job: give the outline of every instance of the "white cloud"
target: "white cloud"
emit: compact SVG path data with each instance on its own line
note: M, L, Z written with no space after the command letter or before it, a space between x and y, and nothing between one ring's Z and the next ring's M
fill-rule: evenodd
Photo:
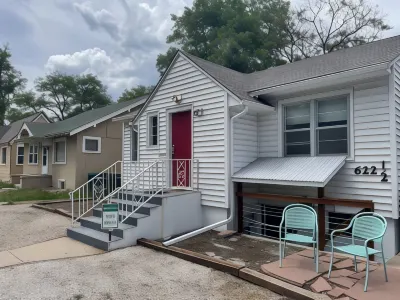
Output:
M139 80L134 74L137 67L134 61L128 58L123 58L119 57L112 59L106 52L106 51L99 48L92 48L71 54L57 55L50 56L44 68L49 72L56 71L64 72L68 74L86 74L91 73L97 75L111 90L111 92L128 88L136 84L138 84Z

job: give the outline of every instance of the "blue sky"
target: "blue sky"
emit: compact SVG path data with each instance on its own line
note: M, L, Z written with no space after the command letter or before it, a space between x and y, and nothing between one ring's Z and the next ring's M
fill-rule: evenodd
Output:
M128 88L138 84L153 84L157 82L158 76L155 65L157 55L168 48L165 42L166 36L170 33L172 25L170 14L181 14L185 6L191 6L192 0L32 0L0 0L0 44L9 43L13 54L13 63L29 81L29 86L32 87L34 79L50 71L55 70L77 74L91 72L97 75L108 87L113 97L117 98L124 88ZM382 11L387 14L387 20L394 28L386 33L385 37L400 34L400 5L397 4L398 0L371 0L379 5ZM295 0L294 4L302 0Z

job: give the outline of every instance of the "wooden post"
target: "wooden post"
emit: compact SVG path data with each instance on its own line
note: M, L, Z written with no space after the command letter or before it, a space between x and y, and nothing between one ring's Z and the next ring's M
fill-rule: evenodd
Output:
M319 242L319 249L320 251L324 251L325 247L325 234L326 230L325 209L325 204L318 204L318 224L319 236L318 235ZM318 198L323 198L324 196L324 188L319 186L318 191Z
M236 184L237 188L237 194L236 192L237 198L237 208L238 226L238 233L243 233L243 196L241 195L243 191L243 188L242 183L239 182Z

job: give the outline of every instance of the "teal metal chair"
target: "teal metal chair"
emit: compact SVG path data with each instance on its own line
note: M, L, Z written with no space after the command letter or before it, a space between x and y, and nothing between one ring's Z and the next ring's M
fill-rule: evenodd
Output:
M313 244L314 258L316 265L316 271L318 274L318 268L319 262L318 255L319 257L318 248L318 230L317 215L314 209L309 206L301 204L293 204L287 206L284 210L279 229L279 243L280 265L282 268L282 260L285 256L286 241L309 244ZM298 233L287 233L288 229L298 230ZM282 237L282 228L284 225L284 237ZM282 246L282 240L283 242L283 249Z
M331 259L328 278L330 278L333 263L334 253L334 249L335 249L354 256L355 271L357 272L357 265L356 260L357 256L363 257L367 259L366 268L366 274L364 292L367 292L369 269L369 256L379 253L382 253L382 257L384 266L384 270L386 282L388 282L385 259L383 249L383 237L386 231L387 225L386 219L377 213L367 212L358 214L352 219L350 224L347 228L335 230L331 233ZM352 244L341 246L334 246L334 234L338 232L343 232L352 228ZM381 244L381 250L378 250L368 247L368 242L373 241ZM356 245L354 239L356 237L365 240L363 245Z

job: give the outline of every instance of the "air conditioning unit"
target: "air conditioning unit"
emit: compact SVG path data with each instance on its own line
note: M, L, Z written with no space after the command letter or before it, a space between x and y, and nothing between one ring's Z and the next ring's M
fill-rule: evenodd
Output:
M64 190L65 188L65 179L59 179L58 182L58 187L57 185L58 189L60 189Z

